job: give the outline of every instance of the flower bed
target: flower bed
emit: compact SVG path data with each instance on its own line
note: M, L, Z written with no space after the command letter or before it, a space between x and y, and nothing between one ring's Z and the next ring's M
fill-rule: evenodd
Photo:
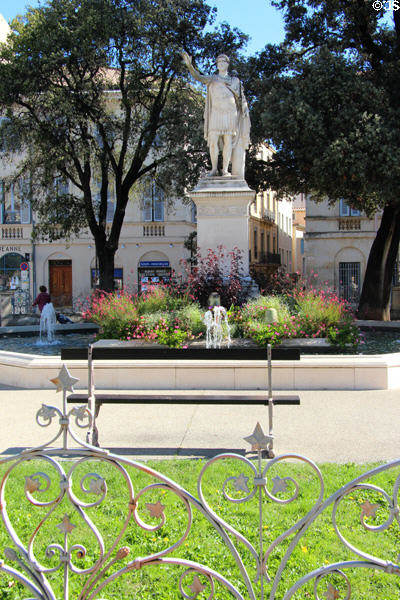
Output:
M359 332L349 306L333 292L311 288L306 290L297 288L282 295L260 296L240 306L231 306L228 311L232 337L250 338L260 346L266 346L269 342L273 346L279 345L284 339L299 338L327 338L332 345L342 348L356 348L360 341ZM91 298L90 306L84 313L85 318L96 323L100 326L99 338L127 340L138 339L164 344L173 347L184 347L191 341L202 338L205 334L204 315L206 309L202 308L194 296L185 289L168 286L158 286L141 295L134 295L126 292L100 293ZM272 308L276 316L275 323L266 322L266 315Z

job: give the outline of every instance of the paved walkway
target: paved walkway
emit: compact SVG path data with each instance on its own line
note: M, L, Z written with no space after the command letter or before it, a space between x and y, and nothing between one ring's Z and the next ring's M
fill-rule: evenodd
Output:
M388 460L400 457L400 436L398 427L400 415L400 390L378 391L300 391L301 406L276 406L274 413L275 448L277 453L293 452L302 454L317 462L353 462L362 463ZM268 428L268 411L262 407L185 406L104 405L98 420L101 445L115 452L137 459L180 457L184 458L209 457L221 451L234 451L242 453L250 449L242 438L251 434L258 420L266 433ZM0 390L0 456L14 454L24 448L44 443L52 438L58 425L41 429L36 423L35 416L42 403L61 406L61 395L51 390L22 390L3 386Z

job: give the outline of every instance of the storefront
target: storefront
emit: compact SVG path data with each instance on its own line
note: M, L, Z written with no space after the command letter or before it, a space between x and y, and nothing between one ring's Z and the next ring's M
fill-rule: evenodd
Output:
M171 268L168 260L143 260L139 261L138 274L138 280L140 287L140 291L145 291L150 286L158 285L164 283L169 283L171 276Z

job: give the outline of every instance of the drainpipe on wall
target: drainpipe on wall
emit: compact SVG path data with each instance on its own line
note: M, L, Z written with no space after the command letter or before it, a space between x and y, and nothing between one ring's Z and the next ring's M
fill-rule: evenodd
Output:
M32 270L31 268L32 274L33 296L33 300L37 295L37 288L36 265L36 247L33 235L35 224L32 209L31 207L31 212L32 232L32 237L31 241L32 245L32 261L31 259Z

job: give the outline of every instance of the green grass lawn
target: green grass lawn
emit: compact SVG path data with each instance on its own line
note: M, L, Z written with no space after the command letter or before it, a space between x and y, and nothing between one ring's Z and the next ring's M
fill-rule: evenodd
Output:
M83 509L102 536L106 550L111 546L127 517L129 496L126 476L130 475L137 503L136 515L147 525L147 531L132 518L116 549L127 546L130 554L106 570L107 576L134 559L162 551L184 536L188 520L184 502L163 484L140 491L155 482L153 476L126 465L126 472L111 464L83 461L74 471L72 491L81 502L93 503L102 496L82 491L81 480L86 473L97 473L106 480L107 490L104 500L96 506ZM342 534L353 546L382 559L397 563L400 550L399 524L395 519L385 531L367 531L362 525L360 517L368 502L374 506L375 517L365 517L369 527L384 524L389 514L387 499L376 490L360 489L348 493L338 506L337 523ZM286 491L275 493L280 500L290 499L295 489L294 479L299 487L298 498L286 504L279 504L263 495L262 537L264 553L275 538L291 527L310 510L317 499L320 491L318 478L310 466L294 461L276 464L267 474L267 487L271 492L277 475L287 483ZM224 497L223 488L237 501L248 495L235 489L235 477L246 476L249 490L253 489L251 467L242 460L229 459L215 462L205 472L202 484L205 499L216 513L248 539L258 552L260 542L258 530L258 493L248 502L230 502ZM281 598L300 577L317 568L340 561L357 560L357 556L340 542L332 526L332 506L325 510L299 540L284 571L275 598ZM50 507L31 505L24 492L26 477L35 482L35 473L46 472L51 479L46 491L32 493L36 501L44 503L54 500L59 492L60 476L57 465L42 460L20 463L12 470L5 489L6 506L11 522L23 543L27 544L34 530L49 511ZM88 568L98 557L99 548L94 534L83 517L65 497L40 527L34 547L36 559L48 567L56 567L59 561L57 549L53 556L46 556L45 549L51 542L63 545L64 535L58 526L66 514L74 527L68 537L68 545L82 544L88 553L74 552L74 564L80 569ZM249 598L239 569L220 537L200 511L194 509L192 527L187 539L170 555L199 562L219 572L232 582L245 598ZM156 565L133 570L113 582L92 598L120 599L180 599L179 580L186 567L171 565ZM400 581L396 575L388 575L376 569L360 569L345 569L352 586L352 600L396 600L400 594ZM145 463L178 483L194 496L198 497L197 480L205 461L193 460L169 460ZM320 465L325 485L324 499L374 465L329 465ZM318 589L319 599L334 598L333 588L339 590L341 600L346 597L344 578L332 574L328 579L321 580ZM32 597L19 583L15 583L8 575L0 574L0 599ZM400 467L394 467L368 481L384 489L391 498L396 479L400 473ZM273 579L293 535L273 550L268 562L268 572ZM255 564L250 552L242 542L235 542L252 581L256 577ZM88 575L70 574L70 598L77 599ZM62 587L58 584L62 570L47 576L58 598L62 598ZM314 598L313 581L297 592L294 598ZM4 558L4 547L12 546L1 523L0 536L0 557ZM231 594L217 583L214 598L232 598ZM193 584L193 573L184 578L186 594L194 596L188 585ZM165 524L159 528L160 518L155 516L160 505L166 518ZM202 600L210 596L210 586L195 597ZM72 462L59 461L66 474L71 468ZM90 477L83 481L83 488L89 489L90 481L96 483L96 479ZM262 598L258 582L254 587L257 598ZM271 583L265 582L265 590L271 590ZM3 474L10 463L1 466ZM199 581L207 585L207 580L201 576ZM18 568L17 562L6 563Z

